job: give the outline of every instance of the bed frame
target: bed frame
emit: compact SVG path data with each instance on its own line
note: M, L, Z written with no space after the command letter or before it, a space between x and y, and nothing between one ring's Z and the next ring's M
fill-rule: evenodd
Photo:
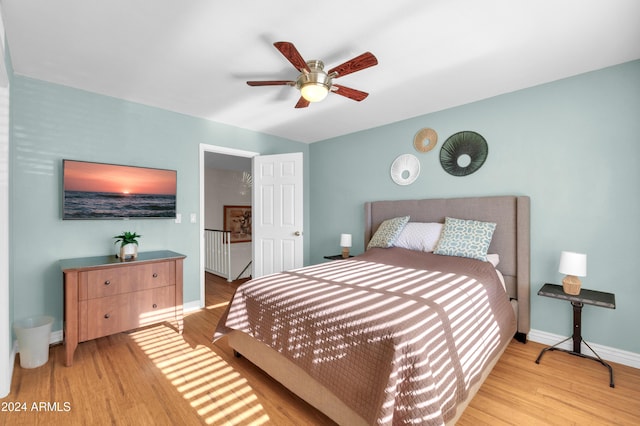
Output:
M518 326L516 339L526 343L526 336L530 328L530 199L525 196L497 196L485 197L365 202L365 247L382 221L398 216L411 215L411 222L444 222L444 218L448 216L463 219L472 219L497 223L489 252L500 254L500 262L497 268L502 272L516 314ZM228 343L232 348L304 400L341 425L362 425L367 424L358 414L348 407L325 387L321 385L300 368L273 349L259 342L242 332L234 331L228 334ZM458 406L456 417L447 424L455 423L491 371L506 347L505 345L484 371L480 380L470 389L468 398Z

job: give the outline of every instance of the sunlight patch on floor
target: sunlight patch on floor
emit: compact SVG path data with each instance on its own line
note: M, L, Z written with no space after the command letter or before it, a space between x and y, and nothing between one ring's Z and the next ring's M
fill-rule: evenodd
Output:
M207 424L224 425L237 425L244 424L259 425L268 423L269 419L253 390L241 375L211 348L204 346L191 347L172 327L159 326L131 332L130 336L174 386L199 414Z
M220 303L206 306L206 309L209 310L213 310L217 309L224 308L228 305L228 302L222 302L224 303Z

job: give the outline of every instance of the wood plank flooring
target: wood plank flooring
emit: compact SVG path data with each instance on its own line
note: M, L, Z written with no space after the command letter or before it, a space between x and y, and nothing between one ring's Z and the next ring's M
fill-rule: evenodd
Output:
M206 308L186 315L184 335L178 335L168 323L82 343L78 346L72 367L65 367L63 345L51 347L49 363L37 369L22 369L16 361L10 396L0 400L0 425L270 425L333 425L329 419L286 390L244 359L235 359L224 338L214 344L210 343L214 328L236 286L207 273L206 288ZM464 425L640 425L640 370L614 364L616 388L608 387L608 370L598 363L558 352L546 353L540 365L533 362L543 346L529 341L526 345L513 341L457 424Z

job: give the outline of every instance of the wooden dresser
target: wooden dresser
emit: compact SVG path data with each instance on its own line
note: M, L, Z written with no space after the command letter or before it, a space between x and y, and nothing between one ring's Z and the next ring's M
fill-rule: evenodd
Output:
M183 329L183 261L186 256L170 251L140 252L135 260L122 261L114 255L61 260L60 264L64 278L64 325L65 365L71 366L78 343L160 322L172 321L180 334Z

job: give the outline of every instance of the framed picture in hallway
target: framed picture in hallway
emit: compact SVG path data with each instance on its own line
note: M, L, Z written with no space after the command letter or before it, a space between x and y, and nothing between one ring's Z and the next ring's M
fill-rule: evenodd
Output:
M224 231L231 231L231 243L250 242L252 238L252 217L251 206L228 206L224 205Z

